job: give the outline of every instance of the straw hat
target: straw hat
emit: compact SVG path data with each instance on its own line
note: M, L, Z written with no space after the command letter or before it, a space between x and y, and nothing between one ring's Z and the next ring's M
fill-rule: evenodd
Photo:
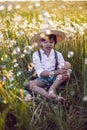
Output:
M41 32L40 32L37 34L36 34L31 38L30 43L31 44L37 43L38 44L40 39L43 38L45 38L45 36L52 34L56 35L57 39L57 43L62 42L60 41L64 40L65 36L65 33L61 31L53 30L51 30L47 28L46 29L42 29Z

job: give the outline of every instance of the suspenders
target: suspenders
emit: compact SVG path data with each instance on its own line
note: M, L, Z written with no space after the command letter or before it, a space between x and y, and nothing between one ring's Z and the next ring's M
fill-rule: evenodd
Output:
M55 58L55 70L57 70L58 60L57 52L55 51L54 50ZM28 84L25 85L25 90L26 90L30 91L30 95L31 93L33 95L31 91L29 90L27 86ZM38 54L41 62L41 53L39 49L38 52ZM37 78L32 76L32 79L36 79ZM28 83L29 83L29 82L28 81Z
M41 62L41 53L39 49L38 51L38 55L40 59Z
M58 56L56 51L54 49L55 59L55 70L57 70L58 62ZM39 49L38 52L38 54L41 62L41 53Z
M55 55L55 70L57 70L58 62L58 56L56 51L54 51Z

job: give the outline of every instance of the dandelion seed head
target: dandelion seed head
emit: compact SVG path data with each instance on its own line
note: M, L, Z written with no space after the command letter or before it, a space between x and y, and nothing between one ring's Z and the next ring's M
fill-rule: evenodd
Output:
M28 8L31 9L34 7L31 5L29 5Z
M37 17L39 17L39 20L43 21L43 18L41 14Z
M25 54L21 54L21 56L19 57L24 58L25 56Z
M51 30L48 29L46 32L47 35L50 35L51 34Z
M40 3L37 2L35 5L36 7L40 7Z
M81 6L78 7L81 11L82 7Z
M12 5L8 5L7 10L7 11L11 11L12 9Z
M6 58L9 56L6 54L3 56Z
M33 67L30 67L30 71L32 71Z
M10 39L6 39L5 42L6 44L10 44Z
M72 97L73 96L75 95L75 91L72 90L70 93Z
M54 23L53 23L51 19L49 19L48 21L47 19L47 24L53 26Z
M12 62L12 63L16 63L17 61L15 58Z
M32 46L25 46L24 49L24 53L26 54L30 54L32 49Z
M15 68L18 67L18 63L15 63L14 66Z
M33 68L34 66L34 64L32 63L30 63Z
M49 13L45 10L44 9L41 13L42 18L49 18L50 17Z
M0 11L3 11L5 8L5 6L1 5L0 7Z
M65 9L66 8L63 4L61 7L61 8Z
M31 53L30 49L28 52L28 50L24 50L25 55L26 54L30 54Z
M72 72L72 70L70 69L67 70L67 74L69 77Z
M15 40L11 40L10 42L11 44L16 45L17 41Z
M13 21L15 22L15 26L16 25L20 24L17 22L20 22L22 20L22 16L20 15L14 15Z
M86 57L84 62L87 66L87 59Z
M10 84L8 87L9 89L12 88L13 88L13 84Z
M0 40L3 39L3 35L1 31L0 34Z
M18 71L16 75L19 76L23 73L20 71L19 72Z
M5 60L3 59L5 58L1 57L1 61Z
M46 27L39 30L42 32L40 35L41 38L43 38L47 35L51 34L51 30L48 28Z
M13 50L13 54L15 55L20 53L20 49L21 48L17 47Z
M20 36L24 34L24 32L22 31L20 31L15 33L17 34L15 35Z
M33 43L35 47L36 45L37 47L38 43Z
M9 79L11 82L14 81L13 72L14 71L10 70L8 72Z
M73 51L69 51L67 57L68 55L68 59L69 58L73 57L74 53Z
M7 101L5 100L2 101L4 102L2 103L7 104Z
M83 101L87 101L87 96L86 94L83 98Z
M20 9L21 7L21 5L17 5L16 4L15 9Z

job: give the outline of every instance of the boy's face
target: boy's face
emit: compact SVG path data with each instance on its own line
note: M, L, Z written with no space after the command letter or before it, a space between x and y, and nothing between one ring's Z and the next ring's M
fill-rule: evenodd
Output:
M50 39L46 36L47 37L43 38L40 40L42 48L44 51L45 52L51 53L50 52L53 47L54 47L55 43L53 40L53 39L48 40Z

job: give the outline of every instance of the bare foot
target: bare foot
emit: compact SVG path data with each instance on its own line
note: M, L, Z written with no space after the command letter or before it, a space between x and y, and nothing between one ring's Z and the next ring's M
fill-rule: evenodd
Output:
M24 99L24 101L29 102L33 100L33 97L29 94L27 94Z
M57 101L61 102L62 104L66 104L67 102L65 98L61 96L58 96L54 99Z
M48 92L48 96L51 98L56 98L56 95L54 91L53 90L49 90Z

